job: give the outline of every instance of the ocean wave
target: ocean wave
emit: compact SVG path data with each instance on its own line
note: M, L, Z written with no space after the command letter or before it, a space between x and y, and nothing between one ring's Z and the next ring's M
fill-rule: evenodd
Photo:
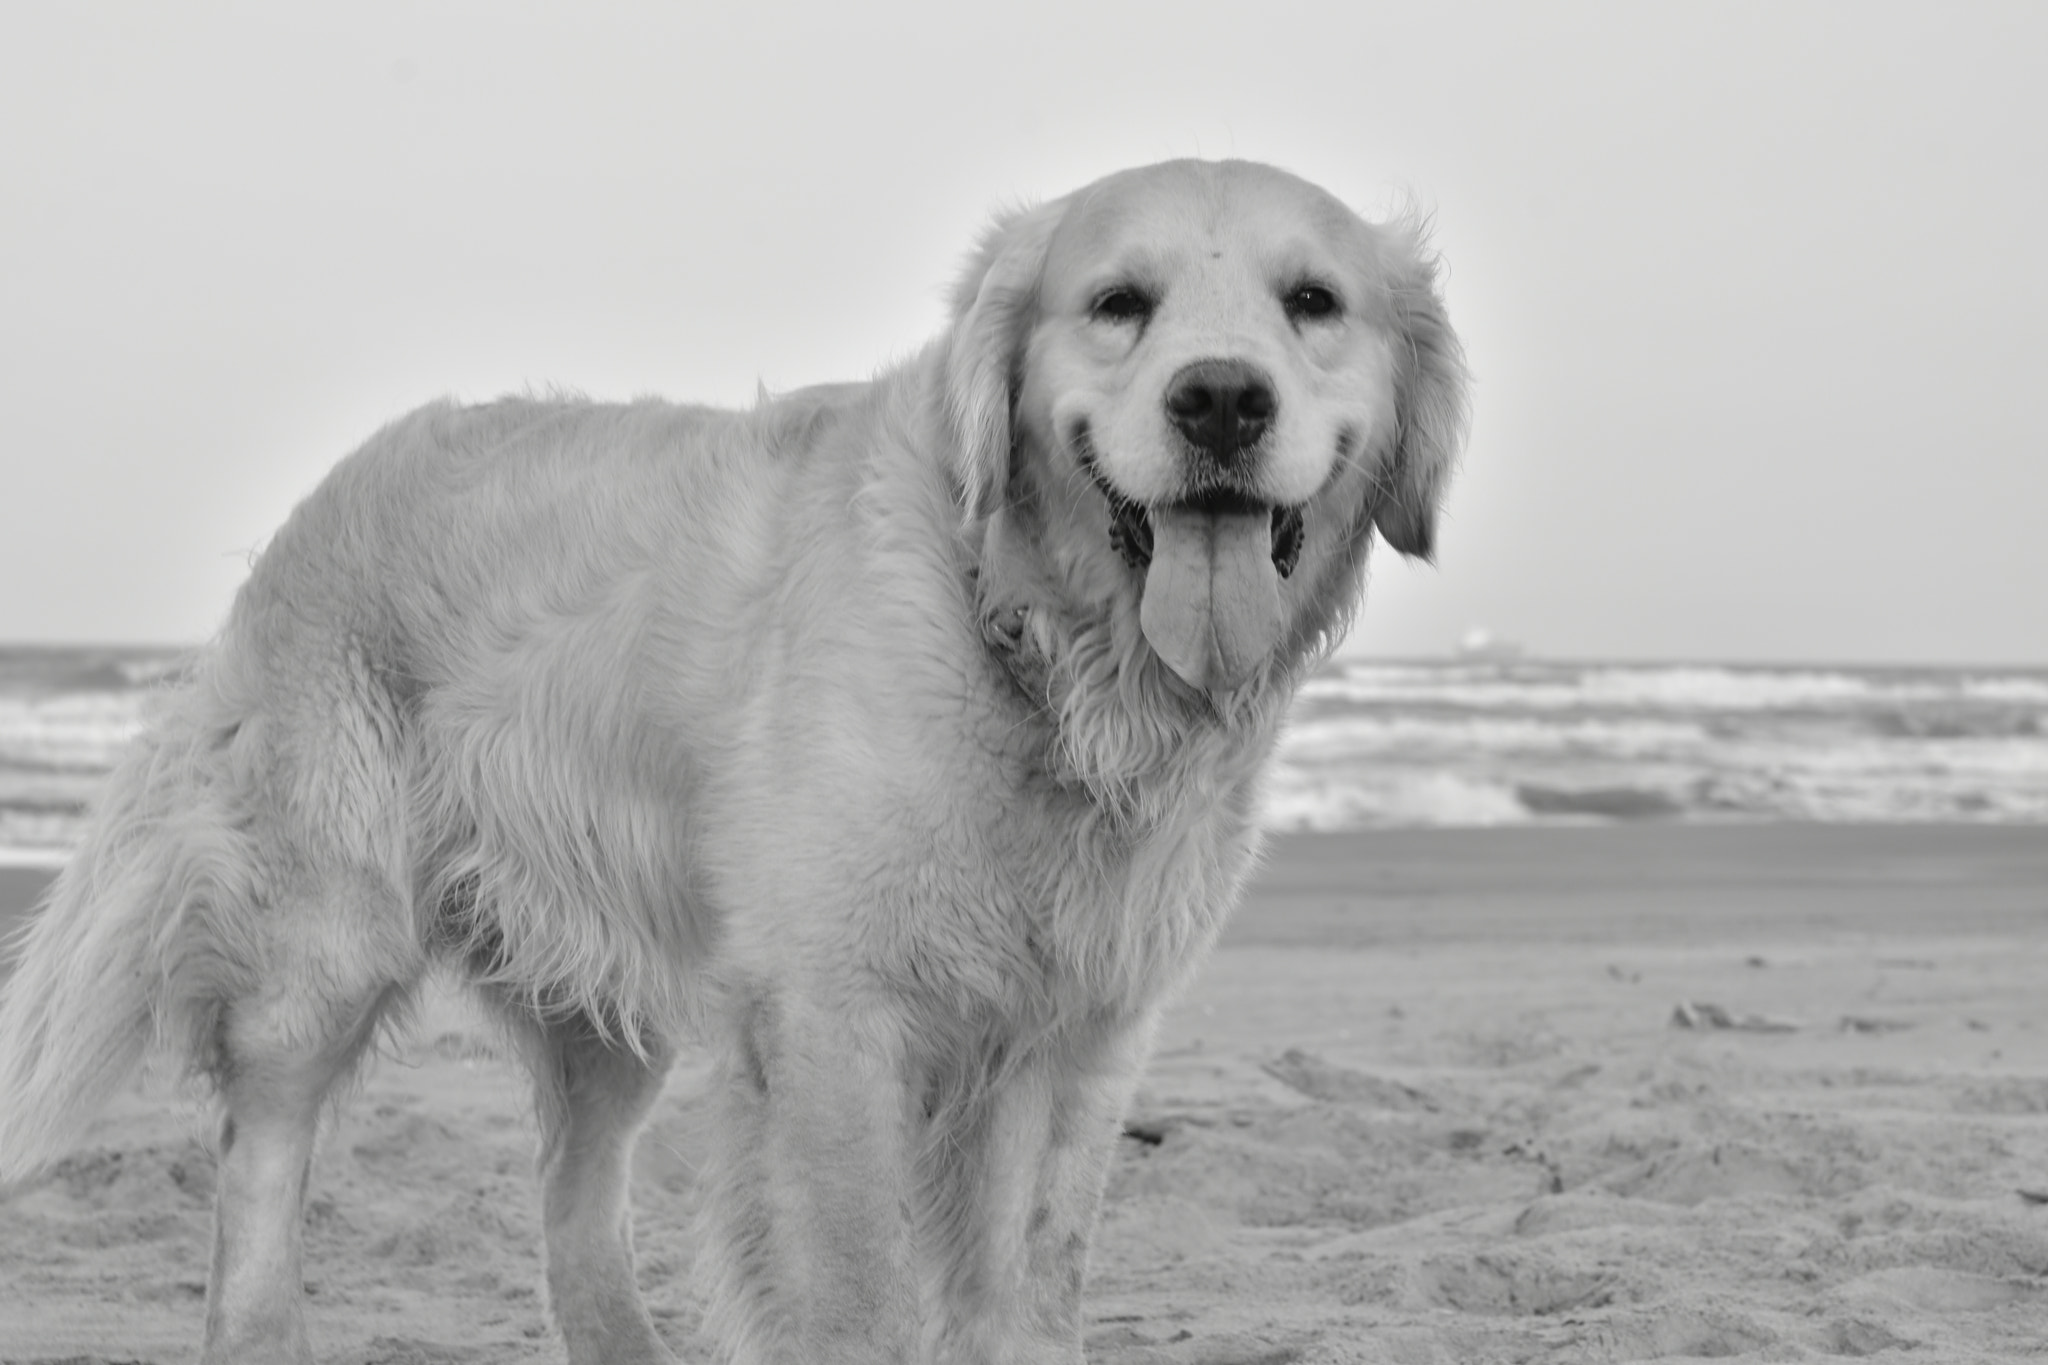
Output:
M85 820L81 813L25 809L0 809L0 864L52 864L60 862L75 848L84 834Z
M0 812L15 808L40 810L68 809L82 812L97 793L104 774L91 770L20 769L0 766Z
M1540 816L1590 816L1613 821L1631 821L1674 818L1686 814L1687 804L1665 790L1630 786L1599 786L1575 788L1552 787L1534 783L1516 785L1515 797L1528 812Z
M34 868L54 871L62 867L69 857L69 848L37 847L16 847L0 841L0 868Z
M194 657L191 650L127 646L36 646L0 645L0 692L44 694L89 691L114 691L153 687L184 672Z
M1710 729L1697 721L1636 718L1563 720L1545 717L1392 714L1352 715L1295 720L1284 731L1279 751L1285 761L1322 763L1401 753L1597 754L1644 757L1693 752L1717 740Z
M110 769L123 749L141 729L147 692L82 691L40 695L0 695L0 763L76 768Z
M2048 787L2048 736L1999 739L1990 737L1891 740L1846 738L1830 745L1752 747L1746 752L1730 751L1726 759L1776 771L1812 771L1841 776L1856 775L1868 780L1909 780L1941 776L2038 782Z
M2048 734L2048 723L2043 713L2030 708L1995 704L1970 707L1931 705L1920 709L1884 708L1868 716L1865 723L1872 732L1892 738L1923 739L1982 738L2000 739L2033 737Z
M1276 769L1262 801L1261 824L1272 831L1335 831L1364 828L1485 826L1528 823L1532 814L1511 788L1499 782L1447 773L1397 773L1351 780L1327 780L1283 767Z
M1960 690L1972 700L2026 704L2048 707L2048 677L2014 677L1968 678L1963 681Z
M1308 704L1463 706L1490 709L1628 709L1674 711L1749 711L1852 708L1883 704L1916 705L1946 701L2048 706L2048 678L2034 676L1741 668L1722 666L1567 665L1563 664L1461 665L1388 664L1348 661L1309 680L1302 694Z
M2036 787L1933 781L1908 784L1830 781L1823 774L1731 772L1674 777L1666 781L1605 781L1587 777L1516 781L1469 773L1393 771L1368 780L1326 780L1278 769L1262 808L1261 823L1274 831L1410 827L1463 827L1613 823L1652 821L1713 822L1890 823L1959 822L2028 824L2048 822L2048 792Z
M1861 773L1847 779L1821 770L1771 772L1738 771L1719 773L1696 784L1688 810L1751 819L1829 823L1914 823L1933 822L2048 823L2048 790L2036 784L2002 784L1974 778L1921 774L1914 780L1873 780Z

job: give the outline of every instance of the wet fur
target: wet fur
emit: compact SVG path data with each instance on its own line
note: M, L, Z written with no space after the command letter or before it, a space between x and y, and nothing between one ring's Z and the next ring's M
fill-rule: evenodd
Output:
M1256 788L1292 689L1349 622L1375 527L1407 553L1428 553L1436 498L1461 435L1462 367L1414 228L1345 228L1370 324L1394 356L1391 409L1313 502L1283 647L1255 680L1223 699L1185 688L1144 644L1130 570L1108 545L1108 508L1079 498L1069 455L1014 413L1054 232L1077 197L1003 218L968 267L946 335L873 383L807 390L738 413L665 405L520 400L423 408L374 436L299 507L257 563L224 628L112 778L86 841L27 930L0 1016L0 1177L20 1178L63 1151L156 1042L211 1080L223 1107L221 1208L207 1326L209 1360L303 1359L297 1210L319 1107L437 964L472 983L508 1023L536 1077L552 1302L574 1361L663 1358L632 1287L623 1164L677 1039L720 1047L717 1154L706 1172L708 1328L736 1361L1079 1361L1079 1292L1103 1171L1157 1011L1213 939L1256 855ZM1271 171L1179 165L1136 173L1222 195L1256 192Z

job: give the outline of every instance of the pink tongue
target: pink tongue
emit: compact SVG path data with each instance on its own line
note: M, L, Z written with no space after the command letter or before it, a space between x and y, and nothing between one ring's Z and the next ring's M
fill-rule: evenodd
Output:
M1145 637L1159 657L1189 686L1217 692L1229 691L1247 680L1277 645L1283 624L1278 575L1272 563L1271 518L1268 512L1220 514L1156 509L1150 511L1153 545L1141 603L1140 623Z

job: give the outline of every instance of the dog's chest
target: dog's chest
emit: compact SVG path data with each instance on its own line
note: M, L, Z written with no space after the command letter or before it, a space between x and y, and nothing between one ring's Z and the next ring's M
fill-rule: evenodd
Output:
M969 966L996 959L1008 962L1004 979L987 984L992 994L1035 1003L1116 1013L1144 1009L1178 985L1213 939L1238 896L1256 844L1256 830L1226 807L1190 808L1175 822L1141 832L1122 829L1093 810L1076 812L1077 799L1067 797L989 834L988 855L972 897L953 909L972 944L965 959Z

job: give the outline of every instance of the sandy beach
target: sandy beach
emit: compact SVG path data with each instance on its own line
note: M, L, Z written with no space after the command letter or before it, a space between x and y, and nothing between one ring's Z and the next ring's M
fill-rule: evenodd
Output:
M1088 1359L1113 1365L1688 1360L1966 1361L2038 1358L2048 1344L2048 831L2038 827L1642 826L1556 830L1432 831L1283 838L1220 949L1167 1020L1114 1170L1092 1266ZM325 1142L314 1172L307 1239L311 1329L322 1360L360 1365L560 1360L541 1302L531 1139L520 1080L458 1001L433 1003L415 1043L380 1065ZM0 1362L192 1362L200 1332L212 1173L198 1108L157 1077L115 1105L84 1149L39 1180L0 1194ZM639 1153L636 1191L641 1273L658 1321L685 1360L706 1360L689 1273L703 1062L680 1067ZM44 874L0 868L0 928L32 898Z

